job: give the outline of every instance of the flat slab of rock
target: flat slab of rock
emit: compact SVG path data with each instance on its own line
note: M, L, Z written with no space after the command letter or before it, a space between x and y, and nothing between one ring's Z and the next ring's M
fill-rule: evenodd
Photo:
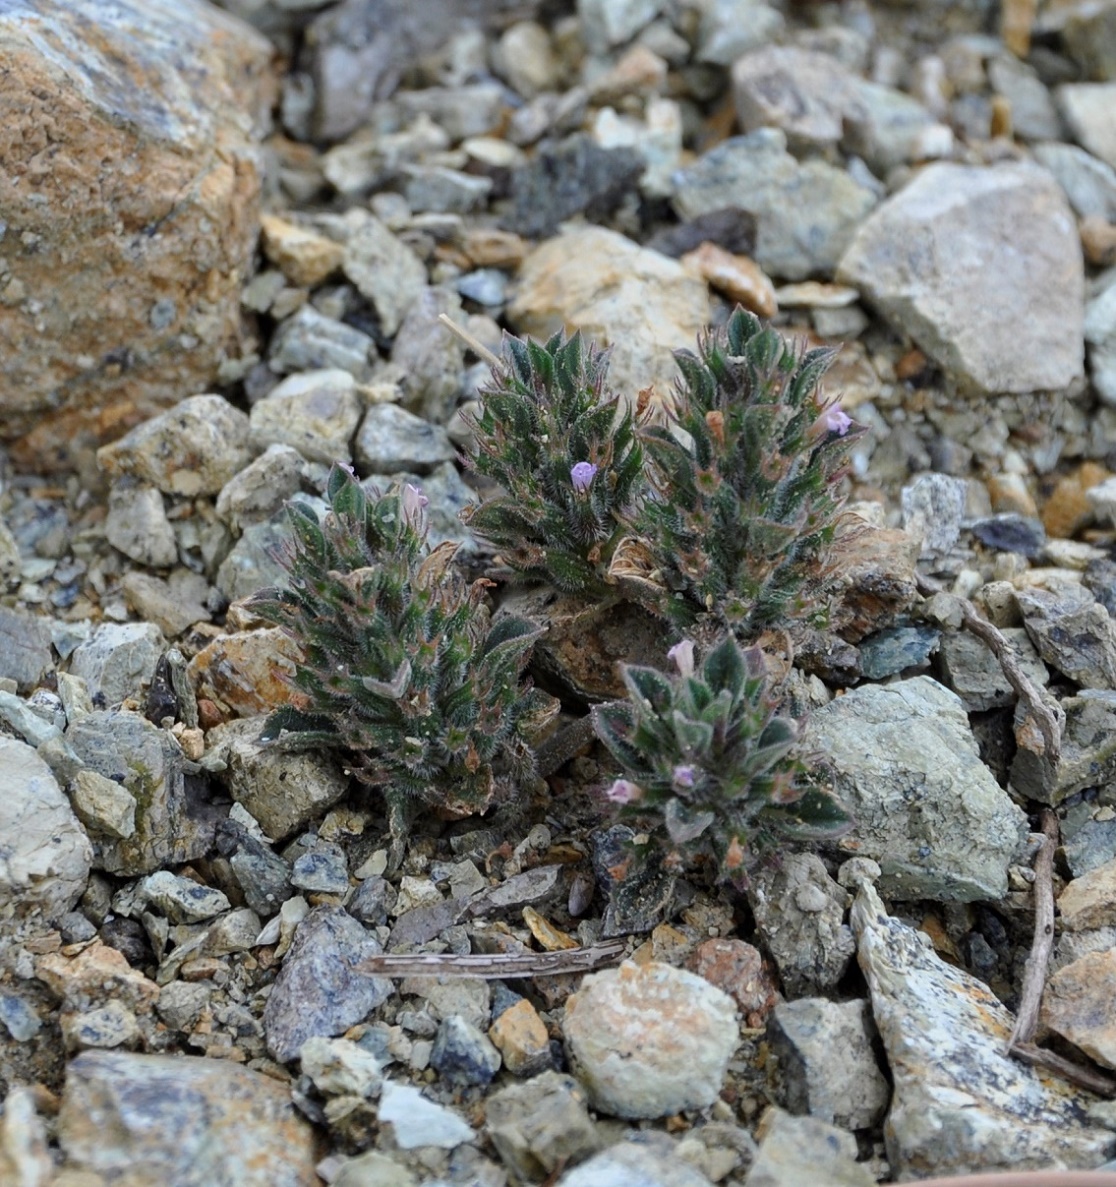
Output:
M0 106L0 203L11 231L0 244L0 263L6 279L0 309L0 340L5 343L5 369L0 381L0 436L13 441L18 461L39 470L69 468L78 456L188 394L211 386L223 357L240 352L240 290L253 260L260 187L257 144L272 100L271 44L216 6L159 0L16 0L0 13L0 53L9 74Z
M185 1057L90 1051L69 1062L59 1121L59 1138L68 1170L106 1176L104 1181L116 1181L121 1171L138 1173L145 1182L204 1183L213 1187L313 1187L320 1182L315 1172L316 1145L313 1127L295 1112L287 1084L227 1061Z
M609 376L609 386L633 399L640 390L652 384L665 394L679 375L671 352L680 347L694 348L698 332L705 328L709 314L709 299L705 282L684 270L680 264L604 228L589 226L570 231L543 243L526 258L520 271L517 291L507 315L517 331L545 340L559 329L581 330L587 338L612 349Z
M1116 1068L1116 1020L1113 1016L1112 1003L1116 988L1116 950L1109 949L1087 953L1054 973L1048 981L1044 992L1041 1013L1041 1023L1082 1050L1085 1054L1105 1068Z
M914 339L924 352L970 388L986 393L1062 389L1083 376L1083 323L1084 271L1075 219L1061 188L1047 172L1025 164L983 168L941 163L928 166L864 222L839 263L838 280L857 286L882 315Z
M884 1132L892 1174L901 1179L994 1170L1020 1171L1059 1165L1090 1170L1112 1155L1116 1142L1113 1132L1082 1125L1080 1120L1094 1096L1009 1057L1004 1052L1015 1020L981 981L939 959L925 936L890 916L872 886L862 883L852 910L852 924L858 940L858 960L869 985L874 1019L887 1055L893 1081L893 1097Z
M997 900L1007 891L1007 868L1019 853L1027 834L1026 817L1001 788L982 761L962 703L956 695L926 675L884 686L864 685L811 714L808 738L834 770L837 792L857 823L843 845L854 845L856 855L875 859L882 869L881 890L897 898L948 901Z

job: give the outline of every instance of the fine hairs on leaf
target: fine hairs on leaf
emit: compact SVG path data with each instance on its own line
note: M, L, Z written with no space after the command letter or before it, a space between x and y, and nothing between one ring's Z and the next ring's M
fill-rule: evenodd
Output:
M769 627L816 621L824 614L829 567L827 552L834 538L841 502L838 487L847 470L849 448L864 430L819 394L819 383L833 355L827 350L796 351L749 313L737 308L723 328L705 335L695 352L676 352L680 375L667 425L641 425L638 437L646 453L653 496L642 500L628 524L658 576L658 588L640 583L649 606L685 632L702 616L709 616L747 642Z
M643 457L633 413L606 386L608 355L584 343L579 333L568 339L559 333L544 344L506 337L503 357L480 396L480 410L472 422L474 444L464 459L467 466L499 484L500 492L461 515L473 531L499 548L501 558L520 580L548 584L565 593L599 594L604 591L609 560L624 530L619 518L633 509L644 488Z
M266 721L263 739L339 747L346 750L354 776L384 792L397 831L420 804L458 816L483 811L492 802L499 780L529 777L533 770L532 742L535 731L555 709L550 698L526 685L522 673L540 628L510 615L492 626L484 603L488 581L465 582L450 566L452 546L429 551L426 542L425 497L410 485L382 493L366 490L345 467L334 467L326 489L329 510L320 520L310 508L293 503L288 510L294 541L286 557L289 588L263 590L249 601L253 612L285 629L302 652L291 682L295 706L277 710Z
M629 699L593 707L591 712L595 733L625 772L606 793L622 818L650 825L658 850L664 851L669 865L679 867L709 862L725 880L741 881L756 848L780 836L811 840L837 837L851 828L851 820L838 801L813 776L814 765L798 751L802 724L779 713L779 703L768 684L762 652L756 647L744 651L728 633L695 670L693 642L685 640L670 650L678 671L672 678L646 666L624 665L623 673Z

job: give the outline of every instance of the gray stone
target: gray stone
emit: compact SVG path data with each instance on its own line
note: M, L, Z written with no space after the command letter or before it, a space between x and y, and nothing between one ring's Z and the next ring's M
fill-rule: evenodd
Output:
M1112 283L1095 296L1086 306L1084 333L1088 348L1090 371L1093 387L1106 405L1116 406L1116 283Z
M562 1025L573 1072L586 1089L594 1107L617 1117L653 1118L712 1104L721 1090L727 1066L740 1040L733 1001L728 995L692 973L655 962L641 966L626 960L620 967L585 976L577 993L568 998Z
M991 58L986 67L991 85L996 94L1004 97L1010 105L1012 127L1015 135L1026 141L1058 141L1063 137L1062 123L1050 94L1033 67L1011 55L1002 55Z
M262 449L275 444L291 446L309 460L331 464L335 462L348 463L352 460L351 445L362 411L352 375L341 369L323 369L288 376L251 409L251 439L257 448Z
M1065 23L1061 31L1061 40L1067 55L1080 67L1083 77L1099 81L1116 81L1116 7L1108 0L1103 0L1098 4L1071 5L1065 12Z
M406 1167L386 1155L371 1149L356 1157L345 1159L330 1187L417 1187L418 1180Z
M856 821L854 833L858 855L875 859L882 867L881 891L901 899L931 898L940 901L998 900L1007 890L1007 867L1017 859L1027 834L1026 818L982 764L963 704L955 694L925 675L887 685L859 687L811 714L809 737L833 770L837 795Z
M232 798L246 809L271 839L280 840L308 824L340 800L348 791L348 780L327 756L311 752L290 753L258 742L263 718L232 720L210 731L207 740L207 752L227 764L220 776Z
M1016 591L1027 632L1043 660L1082 687L1092 689L1116 689L1116 623L1085 586L1065 581L1053 589L1026 587Z
M461 340L439 321L443 314L459 321L461 315L461 302L457 294L445 289L425 287L417 294L399 328L392 350L391 360L402 372L402 402L405 409L436 425L444 424L449 419L462 385L464 369L464 346Z
M111 1000L95 1008L83 1011L63 1014L60 1020L63 1041L67 1052L95 1049L109 1049L138 1046L141 1036L136 1014L122 1002Z
M287 445L273 444L225 485L218 496L215 507L216 511L234 531L241 531L248 526L268 520L282 507L285 501L299 489L304 461L298 450Z
M84 1053L69 1062L58 1125L59 1141L69 1171L119 1179L119 1168L141 1168L148 1181L207 1184L211 1187L311 1187L318 1157L314 1129L292 1108L289 1086L270 1077L223 1060L97 1051Z
M786 149L786 136L778 129L761 128L746 136L731 138L703 155L694 165L676 174L673 204L680 217L686 221L728 206L740 206L758 219L755 259L771 277L798 281L816 275L830 275L853 238L855 231L876 204L875 194L857 183L845 172L815 158L800 164Z
M987 392L1019 392L1064 388L1082 375L1083 262L1075 223L1062 190L1045 171L1027 164L983 168L941 163L928 166L864 222L839 263L837 280L855 285L883 316L912 337L923 351L968 387ZM1020 337L1014 327L1026 323L1029 333Z
M402 165L448 148L450 142L445 130L421 113L410 125L398 131L382 133L372 126L326 152L321 158L322 172L330 183L345 197L353 197L381 187L390 182ZM403 208L403 221L409 221L410 211L401 195L396 195ZM342 221L339 236L342 242L346 234ZM376 194L382 203L387 193Z
M380 1124L390 1124L396 1144L404 1150L426 1147L453 1149L476 1138L472 1128L455 1112L428 1099L415 1087L387 1081L383 1086L378 1117Z
M783 28L784 18L781 12L760 0L709 0L701 6L694 57L699 62L728 67L742 54L768 42Z
M880 1123L890 1100L889 1086L877 1063L872 1047L876 1034L867 1000L836 1002L823 998L803 998L777 1004L768 1022L767 1041L778 1060L786 1107L796 1115L806 1114L846 1130L873 1128Z
M506 274L498 268L481 268L467 273L457 279L455 286L460 296L482 305L494 308L503 306L507 300L508 290L508 279Z
M185 399L170 409L144 422L116 442L98 450L97 463L111 476L129 475L167 494L191 497L217 493L229 479L251 460L253 453L248 440L248 418L220 395L202 394Z
M889 916L871 885L861 884L851 915L858 942L858 959L869 985L874 1019L886 1051L893 1080L893 1097L884 1132L891 1172L896 1178L942 1176L991 1170L1019 1171L1059 1164L1070 1168L1093 1168L1116 1150L1116 1136L1080 1123L1092 1095L1061 1082L1055 1083L1005 1052L1015 1020L983 982L939 959L925 935Z
M877 1179L869 1167L857 1162L857 1143L853 1134L812 1117L795 1117L775 1107L768 1107L756 1129L760 1147L744 1182L746 1187L796 1187L808 1183L823 1183L828 1187L873 1187Z
M484 1031L489 1025L491 1014L491 991L488 982L473 978L446 976L435 978L418 976L405 979L400 986L401 993L419 998L430 1015L438 1020L459 1016L472 1026Z
M544 341L560 329L579 330L599 345L611 348L609 384L632 400L642 388L653 386L665 394L678 376L672 351L680 347L693 348L696 337L709 320L709 298L706 284L660 253L641 247L617 233L598 227L581 227L547 241L530 253L520 268L517 290L506 314L516 332L530 334Z
M290 880L292 886L305 892L341 895L347 892L350 886L348 871L344 853L339 846L319 842L313 851L300 855L294 862L291 869Z
M96 628L91 638L76 647L71 660L70 673L86 680L91 697L109 707L118 705L128 698L137 698L153 676L157 663L167 643L159 628L149 623L120 623L104 622Z
M343 266L344 273L376 310L383 333L388 337L394 337L408 311L426 286L426 267L416 254L396 237L382 222L366 212L353 210L346 217L350 227Z
M420 89L400 91L394 99L402 111L411 116L426 115L455 142L496 132L507 108L508 96L503 87L493 81L485 81L462 86L442 87L433 86ZM460 7L459 0L451 1Z
M579 132L557 143L543 143L530 161L513 174L511 184L512 209L507 221L508 228L531 238L544 239L556 234L560 224L578 214L585 213L590 219L599 218L616 207L644 171L643 158L634 147L604 148L587 134Z
M44 715L32 702L23 699L10 692L0 691L0 719L34 748L38 749L60 738L61 730L51 714ZM42 752L41 757L49 761L48 756Z
M923 670L929 666L930 656L938 650L941 632L931 626L889 628L866 637L858 645L861 672L866 679L879 681L908 670Z
M992 709L1009 707L1017 701L1017 695L1004 674L1002 666L985 643L967 631L945 632L942 639L940 657L944 681L960 698L967 712L982 712ZM1023 628L1004 628L1003 633L1023 671L1037 687L1045 687L1050 675Z
M629 41L657 16L663 6L663 0L578 0L577 9L583 38L590 52L604 56L614 47Z
M558 60L553 51L549 32L544 26L534 21L519 21L508 28L493 48L492 56L494 69L522 98L531 99L538 93L557 90L560 76Z
M861 156L879 176L885 176L897 166L919 160L948 156L954 146L951 128L939 123L914 97L894 88L857 79L855 94L845 111L842 132L842 146L845 152Z
M833 989L843 976L856 949L852 934L843 921L847 896L845 891L830 878L821 860L814 854L789 854L778 865L758 870L751 890L750 899L758 930L779 971L784 988L792 997Z
M71 910L84 891L93 853L87 837L46 763L26 743L0 734L0 874L0 910L19 916L38 914L49 924Z
M92 832L126 840L135 833L136 800L132 794L118 782L108 779L92 770L86 769L78 772L69 787L71 804L78 817Z
M959 540L969 486L965 480L934 472L921 476L902 488L901 499L904 530L922 537L921 557L940 557L948 553Z
M17 1042L27 1042L42 1028L42 1022L36 1010L24 997L10 993L0 993L0 1020L13 1040Z
M1112 113L1116 105L1116 82L1067 84L1056 88L1056 99L1061 112L1075 139L1079 145L1109 165L1116 167L1116 125L1112 119Z
M279 559L282 548L292 537L284 515L278 519L252 525L246 528L238 541L220 566L214 579L216 587L229 602L239 600L265 588L287 588L288 572Z
M171 1029L186 1032L192 1030L205 1009L210 1004L211 990L209 986L195 982L173 981L161 988L155 1004L156 1013Z
M15 680L18 685L25 689L36 686L53 666L50 622L42 617L0 605L0 678Z
M349 1095L370 1099L378 1096L383 1084L383 1064L373 1053L357 1043L346 1039L333 1039L315 1036L303 1043L299 1056L302 1073L310 1077L318 1091L325 1096Z
M348 906L350 913L361 922L370 926L379 926L386 923L396 901L396 890L383 876L371 876L360 883Z
M138 888L138 892L147 903L172 923L194 923L208 920L230 909L231 905L227 897L220 891L200 884L194 880L176 875L165 869L154 873L143 879Z
M1014 512L1003 512L971 521L970 529L975 537L986 547L996 551L1018 553L1031 559L1037 557L1048 543L1042 521L1036 517L1024 515Z
M1011 769L1011 783L1018 793L1028 798L1053 805L1086 788L1103 786L1116 779L1116 691L1095 689L1060 701L1065 717L1059 762L1055 767L1043 756L1024 746L1018 748Z
M140 564L152 567L168 567L177 561L178 555L174 532L167 518L162 495L155 487L138 485L127 480L116 484L110 494L108 513L105 523L106 538L113 547Z
M514 1084L491 1095L486 1102L486 1130L503 1163L526 1181L540 1180L568 1165L596 1152L602 1144L596 1128L589 1116L585 1095L571 1076L547 1071L521 1084Z
M184 567L174 568L166 580L151 574L134 571L126 572L120 584L129 606L143 619L154 624L170 639L180 635L195 623L210 621L211 612L206 604L212 591L204 576Z
M139 714L122 709L90 713L69 726L65 738L83 764L102 776L122 785L135 801L135 832L127 838L99 837L96 867L114 875L137 876L200 858L212 845L218 811L186 791L181 748L171 734L156 727Z
M459 1015L452 1015L442 1019L430 1056L430 1063L444 1080L457 1085L482 1085L490 1083L500 1069L501 1063L500 1053L488 1037L478 1028Z
M363 1019L393 992L391 980L358 971L359 961L383 951L376 938L338 906L315 907L299 925L264 1010L263 1019L269 1054L282 1063L296 1058L306 1040L315 1036L333 1037L340 1034Z
M401 167L399 176L402 183L403 194L414 213L428 212L466 214L483 207L493 186L492 179L465 173L459 170L437 165L408 164Z
M643 1140L618 1143L602 1151L559 1178L555 1187L711 1187L710 1180L694 1168L678 1160L673 1151L673 1143L653 1143L647 1139L660 1135L640 1135Z
M355 328L319 312L312 305L305 305L292 316L285 319L276 330L269 347L268 364L271 370L280 375L319 370L345 370L358 381L365 382L371 379L377 354L375 343L370 336Z
M785 133L788 144L795 150L823 150L834 147L842 139L844 115L854 105L859 79L837 59L827 54L791 46L766 46L740 56L733 62L731 71L734 103L740 125L746 134L763 127L777 127Z
M1041 143L1033 146L1032 151L1037 161L1054 176L1065 192L1076 214L1082 218L1093 216L1110 221L1116 220L1116 169L1077 146L1059 143Z

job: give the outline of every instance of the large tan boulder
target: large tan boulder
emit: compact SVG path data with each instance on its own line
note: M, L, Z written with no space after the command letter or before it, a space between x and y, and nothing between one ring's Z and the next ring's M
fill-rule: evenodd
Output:
M222 361L240 353L239 293L250 266L257 232L260 173L257 143L268 119L274 87L270 45L249 27L203 0L11 0L0 7L0 55L6 77L0 93L0 337L0 440L10 442L18 465L39 470L65 470L83 462L94 448L176 401L212 387Z

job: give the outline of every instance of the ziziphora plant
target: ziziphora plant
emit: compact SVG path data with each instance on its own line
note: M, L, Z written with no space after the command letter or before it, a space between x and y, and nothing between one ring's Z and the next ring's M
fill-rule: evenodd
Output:
M364 783L383 789L397 842L417 806L439 807L460 816L488 808L500 778L521 779L533 773L532 733L552 711L552 698L524 686L520 676L540 630L533 624L508 615L492 625L483 603L488 581L468 583L449 567L456 545L444 544L432 552L426 547L425 498L412 486L369 495L348 470L338 466L330 474L327 489L329 512L320 520L312 509L296 502L287 505L294 543L285 558L290 587L264 590L248 600L253 612L286 630L302 651L290 682L301 696L301 707L279 709L267 719L262 738L297 747L331 745L350 751L352 773Z
M746 876L750 856L777 835L795 839L825 839L839 836L851 828L851 819L837 800L811 776L811 767L799 751L801 723L778 712L778 699L769 688L760 648L743 649L727 634L695 672L693 642L685 639L669 652L678 669L673 679L650 667L622 665L629 698L592 707L594 731L626 773L607 792L608 799L619 806L620 818L652 823L651 845L632 847L635 861L661 855L667 868L679 869L702 861L714 863L721 877L740 883Z
M738 307L724 327L700 339L698 352L675 352L682 379L674 393L669 425L644 425L638 435L646 451L654 497L644 500L630 522L657 582L639 582L648 605L683 631L707 615L746 642L768 627L815 619L824 613L829 566L826 552L833 540L842 501L837 487L847 471L849 447L862 432L835 404L823 402L817 389L833 353L821 348L798 354L778 334Z
M643 458L632 411L606 389L607 355L583 343L580 333L567 340L559 333L544 344L505 337L503 361L480 396L481 410L472 423L475 443L464 461L471 468L500 484L501 492L464 512L461 519L477 534L498 547L503 561L525 581L549 584L566 593L602 593L606 587L605 575L615 546L624 532L617 516L631 512L644 489Z

